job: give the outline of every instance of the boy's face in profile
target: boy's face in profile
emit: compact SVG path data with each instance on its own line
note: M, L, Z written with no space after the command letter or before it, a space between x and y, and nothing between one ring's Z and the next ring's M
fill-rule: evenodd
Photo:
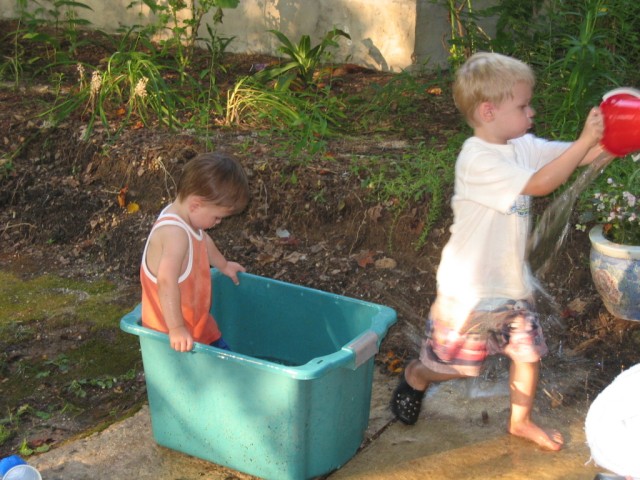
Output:
M498 105L493 105L489 124L488 126L492 131L494 135L501 143L505 143L509 140L520 137L526 133L533 125L533 119L535 112L530 104L532 97L532 88L527 82L518 82L514 87L512 93L512 98L508 98Z
M194 200L191 206L189 218L192 227L198 229L207 230L217 225L225 218L233 214L234 212L232 208L218 205L206 201L200 198Z

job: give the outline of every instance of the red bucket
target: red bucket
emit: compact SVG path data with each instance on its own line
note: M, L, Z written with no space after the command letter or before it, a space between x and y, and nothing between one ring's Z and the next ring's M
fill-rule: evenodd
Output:
M630 88L619 88L607 93L603 98L600 108L604 117L604 134L602 140L602 144L609 153L618 156L623 156L640 150L640 91Z

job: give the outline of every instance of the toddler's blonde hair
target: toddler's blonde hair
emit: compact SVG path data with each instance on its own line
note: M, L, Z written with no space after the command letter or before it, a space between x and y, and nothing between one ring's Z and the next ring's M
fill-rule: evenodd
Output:
M517 59L496 53L480 52L471 56L457 71L453 89L453 96L456 107L464 116L467 122L473 127L476 108L483 102L490 102L498 105L503 101L512 97L514 86L520 82L525 82L533 88L535 84L535 77L531 67Z

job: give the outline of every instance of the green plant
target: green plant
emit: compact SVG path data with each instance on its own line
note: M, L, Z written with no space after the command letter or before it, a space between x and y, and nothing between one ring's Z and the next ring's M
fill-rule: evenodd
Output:
M209 35L209 39L205 43L209 56L207 68L203 69L199 74L199 79L204 85L205 81L209 87L201 86L195 83L194 88L197 93L197 98L193 110L195 112L191 123L196 127L204 125L207 132L210 127L210 121L212 112L219 116L224 116L224 108L221 101L220 94L220 90L217 84L216 77L219 70L225 71L222 62L225 50L233 38L227 38L219 37L211 27L207 25L207 31ZM207 134L207 141L208 147L212 147L209 143L209 137Z
M133 368L118 377L110 375L100 375L99 377L95 378L74 379L68 387L69 391L79 398L85 398L87 394L86 388L95 388L103 390L110 390L116 387L119 382L135 379L136 372Z
M471 54L480 49L485 49L489 42L490 38L480 25L478 19L483 15L482 11L475 12L472 0L431 0L431 3L442 5L446 10L447 14L447 18L450 28L450 37L448 41L449 62L454 68L462 64Z
M23 75L23 64L25 56L25 50L20 41L20 26L14 31L9 33L3 38L3 42L10 42L12 47L12 55L10 56L5 55L0 62L0 78L12 78L15 85L17 88ZM20 20L18 20L18 25L20 25Z
M304 149L310 150L315 153L324 147L323 139L332 133L331 127L337 124L340 119L344 118L343 105L339 99L325 94L321 92L316 94L312 93L299 92L295 94L287 90L273 90L255 81L250 77L246 77L239 80L232 89L228 91L227 96L225 123L229 125L242 123L254 126L265 126L279 130L288 136L296 139L293 153L298 153Z
M8 416L4 418L0 418L0 445L1 445L14 436L17 427L24 417L32 415L45 420L49 419L52 415L50 413L36 410L29 404L22 404L14 411L9 408ZM28 456L34 453L36 451L27 448L26 440L21 448L21 454ZM49 447L43 446L41 450L36 450L40 453L46 451ZM25 447L24 452L22 452L23 447Z
M67 356L62 354L55 358L57 359L46 361L44 364L57 367L60 373L66 373L69 369L69 360Z
M1 180L11 173L14 169L13 161L10 158L0 157L0 180Z
M86 43L79 36L79 29L89 27L92 23L78 14L79 9L92 10L89 5L75 0L42 0L38 1L18 0L18 11L20 22L25 27L18 29L24 40L41 44L49 51L48 60L52 63L71 59L79 47ZM29 3L34 4L30 9Z
M44 453L50 450L50 446L46 443L43 444L35 448L31 448L28 443L26 439L24 439L18 450L19 454L24 457L28 457L36 453Z
M12 57L4 56L4 60L0 66L0 72L4 76L11 74L17 87L23 75L26 65L31 65L36 64L41 60L40 55L31 53L39 49L30 48L29 43L39 42L45 46L45 50L49 50L53 52L57 51L59 46L57 41L54 36L39 31L43 21L38 19L28 8L28 0L17 0L17 26L15 30L7 34L2 41L10 40L12 47ZM55 52L49 56L55 57ZM26 54L30 51L30 57Z
M75 0L49 0L51 7L47 12L54 20L54 32L58 35L65 39L68 46L67 52L74 55L78 48L86 42L80 41L79 28L86 28L91 25L91 22L83 18L78 15L78 9L94 10L89 5Z
M286 124L295 124L300 122L301 118L291 100L291 96L278 91L273 91L253 82L248 76L238 80L232 89L227 92L225 124L229 125L242 123L256 124L267 116L277 119L284 120Z
M0 423L0 446L4 444L7 440L9 440L13 434L10 429L9 429L4 425Z
M563 53L562 58L550 63L544 77L548 79L556 77L563 83L550 82L559 97L555 99L552 121L555 126L555 135L573 134L579 130L590 107L599 103L602 94L618 84L618 80L611 74L616 71L616 66L625 62L624 58L613 53L608 47L609 29L605 19L607 15L606 0L587 0L574 11L565 11L561 14L565 24L575 24L578 30L560 35L560 43ZM574 22L572 17L579 20Z
M417 203L425 205L426 213L422 221L419 237L415 243L415 249L418 250L423 247L429 234L437 221L441 219L446 206L446 200L454 177L455 159L463 139L460 134L451 138L446 148L433 147L421 142L415 150L405 153L398 159L381 162L378 171L368 170L369 174L363 182L372 192L382 204L387 205L394 211L394 226L409 206Z
M13 82L17 88L23 75L23 71L22 64L20 60L20 54L15 55L11 57L5 56L4 61L0 62L0 79L5 78L10 78Z
M198 32L205 17L212 9L216 9L212 17L214 25L222 22L224 8L236 8L240 0L169 0L165 1L153 0L136 0L130 4L129 8L142 4L146 5L157 16L159 24L154 29L158 31L170 30L171 36L167 39L160 42L163 47L162 54L165 56L174 55L177 63L181 78L184 79L188 67L191 63L198 38ZM220 43L217 48L223 45L228 39L220 39ZM207 24L210 36L212 31ZM183 14L186 9L187 15Z
M88 117L88 121L85 138L92 132L96 121L100 120L107 131L111 131L111 122L120 117L118 132L135 114L143 123L148 120L149 112L153 112L159 121L170 127L180 122L175 115L177 108L177 99L163 78L160 68L149 55L143 52L130 51L132 52L116 52L109 58L105 71L93 70L89 80L84 64L77 64L78 78L78 89L58 102L52 107L44 111L41 116L52 118L55 125L81 108Z
M547 9L543 8L546 0L501 0L497 5L488 8L485 13L496 19L496 32L490 43L490 48L496 51L511 55L533 65L541 64L543 66L551 54L552 47L550 43L545 41L548 32L553 26L548 24L549 21L545 14Z
M339 46L336 40L337 36L350 39L350 35L339 29L335 28L325 34L319 44L312 46L310 36L304 34L296 45L288 37L278 30L268 30L278 39L281 44L277 51L287 57L287 61L283 64L267 68L259 72L254 77L262 82L276 81L275 88L279 90L289 89L296 80L300 81L304 87L314 84L314 75L321 64L327 61L330 56L327 48Z
M423 115L424 106L425 102L437 101L442 100L442 90L438 85L448 84L448 79L439 75L430 75L423 77L407 71L402 71L382 84L374 83L359 94L351 94L345 97L345 102L348 106L346 111L352 124L343 126L343 128L352 128L359 132L367 132L404 131L407 137L418 136L424 132L413 133L417 126L413 119L419 115Z
M219 68L225 69L222 66L222 62L226 49L235 37L222 37L217 34L215 30L210 27L207 23L206 27L208 35L208 38L204 40L205 45L209 53L209 65L208 70L203 71L211 74L215 74L215 71Z
M617 159L608 167L607 176L594 184L589 190L588 195L581 199L579 206L579 222L576 226L579 230L586 231L588 225L602 224L605 237L615 243L629 245L640 245L640 166L629 156L622 159Z

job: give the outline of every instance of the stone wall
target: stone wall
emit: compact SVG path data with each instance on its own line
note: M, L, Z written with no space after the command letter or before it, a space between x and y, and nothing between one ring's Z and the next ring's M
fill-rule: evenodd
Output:
M446 39L450 30L445 10L430 0L241 0L237 9L225 9L222 25L218 25L217 34L223 37L235 37L228 47L228 51L239 53L259 53L275 55L280 42L267 30L274 29L280 31L296 43L302 35L310 35L313 43L317 43L327 32L336 27L348 32L352 39L339 38L340 49L332 51L335 61L353 63L378 70L398 72L404 69L442 65L446 64ZM127 9L132 0L80 0L93 10L78 9L78 13L96 27L114 33L121 25L146 24L155 20L146 5ZM0 15L7 18L16 17L16 0L0 0ZM493 0L476 0L473 5L485 4ZM208 36L203 26L201 36ZM47 0L40 0L45 6Z

